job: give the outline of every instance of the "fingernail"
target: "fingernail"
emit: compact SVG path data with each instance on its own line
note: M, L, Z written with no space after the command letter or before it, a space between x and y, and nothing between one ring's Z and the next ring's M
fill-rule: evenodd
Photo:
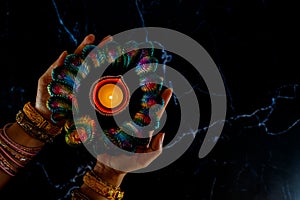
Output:
M86 36L85 40L87 41L85 42L93 42L93 41L95 37L93 34L88 34L90 35Z
M59 57L60 58L62 58L66 53L67 55L67 51L65 51L67 50L63 51Z
M165 137L165 133L162 133L162 137L161 135L160 141L161 147L163 145L164 137Z
M111 38L113 37L110 35L105 36L102 40L105 40Z
M103 42L109 42L113 40L113 37L110 35L107 36L102 39Z

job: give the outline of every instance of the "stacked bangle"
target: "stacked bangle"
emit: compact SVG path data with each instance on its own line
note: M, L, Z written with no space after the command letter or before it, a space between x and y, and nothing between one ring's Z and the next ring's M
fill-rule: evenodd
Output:
M10 176L15 176L18 170L23 167L40 151L41 147L26 147L15 142L7 135L6 130L13 123L8 123L2 128L4 129L0 129L0 167L4 172Z
M88 200L90 199L79 190L81 189L74 189L71 194L71 200Z
M125 193L121 191L120 187L116 187L109 184L105 182L99 177L97 176L93 170L91 170L86 173L83 178L84 183L91 189L102 196L110 200L120 200L123 198L124 194Z
M32 106L31 102L29 102L24 105L23 109L18 112L16 116L16 120L19 125L24 129L26 133L35 138L45 143L49 143L54 141L55 136L56 136L61 133L63 127L59 127L55 125L51 122L46 119Z

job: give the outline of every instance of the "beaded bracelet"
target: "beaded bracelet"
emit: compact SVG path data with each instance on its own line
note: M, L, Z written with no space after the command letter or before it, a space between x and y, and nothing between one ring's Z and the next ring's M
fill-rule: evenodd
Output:
M61 133L62 129L62 127L60 127L56 126L44 118L31 104L31 102L29 102L24 105L23 109L18 112L16 116L16 120L19 125L24 129L26 133L35 138L45 143L49 143L54 141L55 136L56 136Z
M116 200L114 199L120 200L123 198L124 194L125 193L120 190L120 187L115 187L107 183L106 183L92 171L88 171L84 176L83 179L84 183L91 189L102 196L110 200Z

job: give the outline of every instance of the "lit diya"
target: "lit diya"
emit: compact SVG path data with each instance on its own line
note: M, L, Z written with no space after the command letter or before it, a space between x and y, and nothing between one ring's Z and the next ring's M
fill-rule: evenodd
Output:
M130 93L128 88L121 76L106 76L101 78L101 79L94 83L93 87L91 87L90 97L91 101L92 104L99 113L103 115L110 116L117 114L124 110L127 106L129 102Z

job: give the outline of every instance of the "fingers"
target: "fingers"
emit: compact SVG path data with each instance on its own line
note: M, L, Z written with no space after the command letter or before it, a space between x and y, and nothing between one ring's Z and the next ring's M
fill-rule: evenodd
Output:
M157 112L157 115L159 119L162 117L163 113L165 110L167 106L167 105L169 102L172 95L172 89L169 88L167 89L163 92L161 96L165 103L162 109Z
M150 151L160 151L162 150L163 142L165 134L166 133L160 133L158 134L154 137L152 141L149 149L147 150Z
M40 78L39 81L41 82L40 84L44 85L48 84L51 80L51 74L53 69L63 64L64 60L67 55L67 51L63 51L65 52L62 52L58 59L52 64Z
M52 70L56 67L62 65L68 53L66 52L68 51L64 51L59 57L47 70L44 74L43 77L46 79L48 79L49 75L51 77ZM92 34L88 34L81 43L76 49L74 52L75 53L80 53L85 46L91 44L95 41L95 36ZM110 36L108 36L104 38L100 44L103 45L104 43L112 40L112 37Z
M94 43L95 39L95 36L92 34L88 34L81 43L76 49L74 52L75 53L80 53L85 46L90 44ZM51 73L54 68L63 64L64 60L68 53L66 52L68 51L64 51L59 57L48 69L45 74L51 74ZM110 36L107 36L102 40L98 46L102 46L106 43L113 40L112 36L108 35Z
M113 41L113 37L109 35L104 38L102 40L98 45L99 48L103 47L107 42L109 42Z
M67 51L66 51L62 52L62 53L59 57L55 62L55 66L58 66L63 64L64 60L67 55Z
M76 54L80 54L82 50L86 45L93 44L95 41L95 36L93 34L89 34L89 35L84 38L84 39L74 52ZM106 43L111 41L113 40L112 36L109 35L104 38L103 39L98 45L98 47L103 47Z
M172 89L169 88L165 90L164 91L161 96L165 103L164 104L164 105L161 110L157 111L157 115L159 120L162 116L169 102L172 95ZM150 131L149 134L148 134L150 138L151 138L154 132L155 131Z
M76 49L74 52L76 54L80 54L83 48L87 45L92 44L95 40L95 36L92 34L88 34L90 35L87 35L81 43Z
M163 147L164 133L160 133L156 135L151 142L151 143L150 147L143 152L148 154L136 154L136 155L138 158L140 167L144 168L145 167L146 167L151 163L162 153Z
M35 104L35 108L47 119L50 119L51 112L48 110L46 104L47 100L49 97L50 96L47 89L47 86L52 80L51 74L53 69L58 66L62 65L67 54L67 51L63 51L65 52L62 52L58 59L53 63L39 79L38 82L37 92Z
M152 151L158 151L160 153L162 150L163 142L165 134L166 133L158 133L151 141L151 142L150 146ZM173 90L169 88L163 92L161 96L165 103L162 109L157 112L159 113L157 113L159 120L162 117L163 113L165 110L171 98Z

